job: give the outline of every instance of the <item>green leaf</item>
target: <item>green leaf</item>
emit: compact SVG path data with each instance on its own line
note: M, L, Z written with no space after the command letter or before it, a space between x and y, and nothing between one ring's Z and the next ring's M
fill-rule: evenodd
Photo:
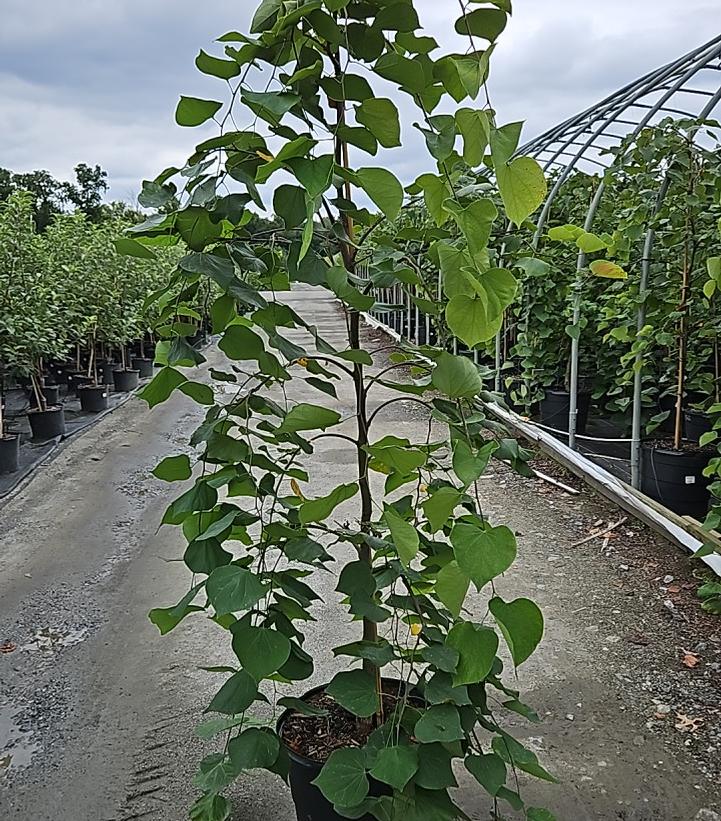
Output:
M541 611L535 603L525 598L520 598L508 603L497 597L493 597L489 603L489 607L505 638L516 668L530 657L542 639L544 628L544 621Z
M328 518L337 506L348 500L357 494L359 486L355 483L349 483L335 488L331 493L326 496L311 500L306 502L300 507L299 512L300 519L302 524L308 524L312 522L321 522Z
M508 163L516 151L519 144L523 126L523 122L513 122L505 125L499 128L491 127L490 140L491 150L494 168L497 168Z
M183 240L192 251L201 252L209 244L219 238L222 232L222 225L211 220L209 212L204 208L197 206L190 206L177 213L175 217L175 227ZM182 266L185 270L189 269Z
M335 806L344 807L354 807L361 803L368 795L369 783L365 768L365 753L359 749L340 749L333 752L324 766L320 774L312 783L319 788L324 797Z
M415 527L404 519L392 508L387 506L384 512L384 518L390 530L391 538L395 546L401 561L408 567L417 554L419 549L419 538L418 533Z
M223 796L213 792L209 792L202 795L191 808L189 812L190 821L229 821L231 813L231 809L229 801ZM206 782L204 782L200 789L204 788ZM229 761L226 766L231 769Z
M113 241L117 253L121 255L129 256L143 259L156 260L157 256L152 250L136 240L129 238L119 238Z
M519 157L506 164L496 167L496 177L499 189L508 218L519 227L530 216L542 205L547 195L547 183L542 169L536 160L530 157Z
M232 675L225 683L214 697L205 712L217 712L222 714L233 715L244 712L255 700L257 693L257 684L253 677L243 670Z
M266 351L262 338L249 328L243 325L234 324L229 326L225 331L219 343L219 348L230 358L236 360L257 360Z
M277 700L279 706L286 708L307 716L325 716L329 714L326 710L319 709L308 704L299 698L289 697L283 697Z
M474 167L481 165L490 140L490 126L488 114L484 111L467 108L460 108L455 115L457 125L464 142L463 159L469 166Z
M300 431L317 430L324 430L339 423L342 417L338 412L323 407L304 403L295 406L288 412L279 429L282 432L296 433Z
M274 194L273 203L274 211L284 222L286 229L293 229L303 224L306 220L307 215L306 192L303 188L291 185L281 185L276 190Z
M507 775L504 761L498 756L492 753L481 755L469 755L464 761L465 768L491 796L496 796L500 788L505 785Z
M139 398L147 402L150 408L152 408L168 399L175 389L186 382L186 377L176 369L166 366L159 370L154 377L138 394Z
M212 56L201 50L195 61L196 67L203 73L223 79L228 80L239 75L241 71L241 68L237 61L222 59Z
M189 456L184 454L176 456L164 458L151 473L157 478L167 482L171 482L187 480L192 474L192 470Z
M252 727L247 729L231 740L228 746L228 754L237 772L255 768L269 768L275 763L280 752L280 742L278 736L270 730Z
M456 623L449 633L445 642L459 653L460 660L453 681L454 686L473 684L483 681L492 669L499 642L498 637L493 630L467 622Z
M161 635L165 635L175 628L184 618L194 612L199 612L204 609L197 606L193 606L192 603L203 586L202 582L193 587L181 600L178 604L170 608L157 608L150 611L149 615L149 619L159 630Z
M223 789L234 780L236 775L232 764L221 752L206 757L201 763L199 773L193 778L193 784L200 789L215 792ZM199 810L200 801L191 812L191 818L205 821L208 817L212 818L211 812L216 813L216 803L206 802L201 814Z
M480 392L482 388L482 381L477 367L469 358L444 352L438 357L432 376L432 383L435 388L450 398L475 398Z
M482 198L474 201L464 208L453 199L445 200L444 207L453 214L454 218L467 242L469 251L474 258L478 258L487 252L487 248L493 224L498 214L496 206L490 199Z
M425 744L434 742L449 743L461 740L465 735L461 725L459 712L455 706L449 704L433 705L421 715L415 726L414 735L418 741Z
M448 646L441 644L433 644L421 649L421 655L422 659L439 670L450 673L455 673L460 657L456 650Z
M378 11L375 20L375 27L383 30L387 30L403 32L412 32L420 27L420 22L416 11L411 3L398 0L398 2L392 2L387 4Z
M480 591L488 583L508 570L516 559L517 551L516 539L512 531L504 525L493 528L487 525L485 529L477 525L462 522L456 524L451 533L451 541L459 567L466 573Z
M292 158L286 162L295 176L307 192L309 197L314 200L326 191L331 186L334 164L334 155L324 155L319 157L304 157Z
M477 9L456 20L455 28L457 33L466 36L480 37L494 43L507 26L507 13L498 9Z
M382 147L390 148L400 146L400 122L397 108L391 100L384 98L370 98L362 102L356 109L356 121L366 127Z
M391 786L395 790L402 791L418 770L419 765L417 748L405 745L386 747L380 750L370 773L375 779Z
M353 127L343 124L336 129L336 133L339 139L352 145L374 156L378 153L378 142L371 132L363 127Z
M470 584L468 576L461 570L456 561L452 561L445 565L438 573L435 588L435 594L456 619L460 615Z
M602 239L593 233L584 231L576 240L576 244L579 249L585 253L595 253L603 250L607 250L607 243Z
M378 697L374 678L361 670L352 670L336 674L326 689L326 693L334 699L340 705L355 715L364 718L374 715L378 709Z
M418 749L419 765L418 771L414 779L416 786L428 790L443 790L458 786L452 769L453 756L441 743L435 742L433 743L420 745Z
M546 771L539 763L536 754L526 748L511 736L502 731L502 735L492 738L492 747L495 753L505 762L537 778L554 783L558 783L557 779Z
M256 574L246 569L234 565L230 565L214 569L206 582L206 591L209 599L215 610L217 615L222 615L244 611L250 609L264 596L266 589Z
M445 314L448 325L453 334L471 348L483 342L493 339L501 328L504 314L489 310L488 302L479 296L456 295L448 303Z
M283 5L283 0L262 0L255 13L250 26L250 32L254 34L266 31L272 27Z
M175 118L178 125L186 127L194 127L200 125L213 117L222 107L222 103L193 97L182 96L176 110Z
M245 670L258 681L278 671L286 662L290 655L291 646L287 637L276 630L266 628L247 626L234 626L232 630L233 636L232 642L233 650Z
M396 658L396 654L392 645L383 639L374 642L368 641L361 641L355 642L338 647L333 650L334 656L343 655L370 660L377 666L382 667L388 664Z
M360 185L370 198L380 209L389 220L394 221L399 215L403 202L403 188L397 178L389 171L383 168L360 168L356 173L356 177Z
M433 174L422 174L416 181L416 185L423 189L425 203L431 216L439 227L443 225L447 220L449 215L442 204L448 199L451 193L447 183L444 179Z
M479 451L475 452L466 441L459 439L454 442L453 449L453 469L457 477L466 489L484 474L491 457L498 448L497 442L490 442L483 446Z
M197 403L203 405L213 405L215 400L212 388L208 385L193 381L187 381L178 388L182 393L188 396Z
M196 726L195 732L198 737L205 740L209 740L218 734L238 726L245 721L245 717L242 715L223 718L217 718L209 719Z
M301 100L297 95L281 91L265 92L257 92L246 90L241 95L242 100L255 112L265 120L275 126L279 125L282 117Z
M590 269L593 274L598 277L619 280L627 279L628 275L626 271L616 264L605 260L598 260L590 263Z
M560 242L575 242L584 232L583 228L570 224L564 225L551 228L548 232L549 239Z
M543 808L528 807L526 811L526 817L527 821L557 821L556 816L549 811Z
M436 490L422 503L422 507L425 513L431 528L431 532L434 533L441 529L446 523L455 509L462 499L462 495L456 488L445 486Z

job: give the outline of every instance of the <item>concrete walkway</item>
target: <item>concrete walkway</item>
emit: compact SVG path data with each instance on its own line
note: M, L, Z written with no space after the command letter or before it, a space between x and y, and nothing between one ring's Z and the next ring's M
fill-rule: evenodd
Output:
M0 637L19 646L14 652L0 655L0 774L0 818L15 821L182 821L194 797L190 781L198 759L214 748L195 738L194 727L220 678L197 668L229 660L228 647L216 643L217 632L200 617L161 639L145 615L152 607L173 604L187 591L187 572L177 559L183 550L177 533L167 528L155 533L164 508L178 489L157 481L148 473L161 458L180 451L203 412L180 395L150 413L142 402L131 402L72 443L19 494L0 508ZM538 654L524 666L519 687L544 720L540 726L512 720L508 724L561 780L561 784L522 783L527 803L551 808L562 821L621 819L688 821L703 807L719 810L713 784L685 749L684 738L657 731L650 719L651 697L643 695L643 671L633 669L619 638L638 627L638 604L617 585L618 571L598 554L598 547L571 547L606 509L586 493L576 498L511 476L501 467L482 484L484 509L491 520L508 523L519 533L520 558L516 570L500 585L503 596L528 595L540 603L547 620L547 636ZM240 781L231 789L237 821L292 821L295 814L283 783L261 773ZM298 690L326 681L336 668L329 647L356 633L339 606L333 573L321 578L325 601L315 609L318 633L308 639L322 661L315 677ZM297 311L314 322L331 342L343 345L345 320L333 301L307 287L286 297ZM323 439L310 479L313 496L351 477L353 460L341 443ZM428 430L422 409L405 402L380 413L374 438L390 433L420 439ZM478 787L460 772L459 801L474 821L488 818L491 806ZM656 615L661 659L677 628L661 610ZM299 382L291 398L322 404L323 396ZM346 413L352 409L351 386L346 382L333 406ZM388 340L373 332L365 341L372 350L388 346ZM211 351L208 366L223 367L222 354ZM673 561L672 549L661 545L659 562ZM379 389L375 403L388 397Z

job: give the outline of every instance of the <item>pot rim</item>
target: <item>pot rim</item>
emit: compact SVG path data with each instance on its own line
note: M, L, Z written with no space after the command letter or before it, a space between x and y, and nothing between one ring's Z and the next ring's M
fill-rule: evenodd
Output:
M649 451L662 453L668 455L678 458L697 458L713 451L708 448L701 448L698 443L684 438L682 442L695 446L695 451L685 450L677 450L671 447L665 446L654 446L653 441L642 441L641 445L642 449Z
M62 405L57 405L48 407L44 410L37 408L32 408L27 411L27 415L34 414L38 414L53 413L62 412L64 409Z

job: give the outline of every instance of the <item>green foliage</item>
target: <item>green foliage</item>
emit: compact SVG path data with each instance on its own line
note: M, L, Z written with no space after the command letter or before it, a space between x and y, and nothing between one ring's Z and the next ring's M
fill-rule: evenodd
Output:
M516 759L545 778L532 753L519 745L508 763L489 741L510 739L491 713L491 691L504 689L501 638L518 666L540 641L539 612L525 598L506 604L497 598L483 619L467 599L509 570L517 552L514 534L484 518L478 481L495 455L524 468L525 453L477 408L484 375L472 358L457 352L459 342L479 346L494 336L517 293L517 278L489 243L513 221L524 226L540 202L546 181L533 159L514 160L521 124L498 126L492 108L474 103L488 74L491 49L436 57L436 41L422 34L414 3L327 0L300 5L264 0L253 17L250 34L223 35L224 57L200 51L197 68L231 86L228 103L182 97L175 118L184 126L218 120L221 134L200 143L183 168L167 170L143 189L162 209L179 186L177 203L133 229L131 238L155 253L162 243L178 241L189 249L178 265L185 289L160 310L160 325L171 325L161 369L142 395L153 406L180 390L205 405L205 419L190 438L202 470L181 456L164 460L155 473L167 482L197 476L167 510L162 523L180 527L187 544L184 559L196 585L179 605L153 611L150 618L165 633L201 607L238 660L207 709L222 716L202 732L228 732L217 753L203 760L195 784L204 792L193 810L197 818L223 818L228 808L217 798L242 771L259 766L283 774L284 733L259 724L254 705L263 701L332 723L332 712L298 698L297 683L311 678L320 662L307 635L333 627L314 622L315 571L328 572L346 547L351 553L334 572L349 619L358 621L358 640L332 648L348 665L325 686L325 693L354 717L359 746L332 751L314 783L343 817L398 817L434 820L464 818L446 791L455 785L452 761L464 761L492 798L503 794L506 766ZM436 344L399 344L389 368L374 347L363 347L360 312L376 307L373 286L411 293L420 315L438 330ZM214 287L211 314L229 369L210 373L217 390L200 393L181 370L194 362L185 338L185 312L208 286ZM391 171L355 157L402 144L396 93L412 101L430 155L428 171L405 191ZM330 342L281 298L296 282L321 287L341 301L348 325L348 339ZM422 440L373 435L384 402L371 411L379 386L394 399L413 398L434 421ZM455 30L494 42L506 25L511 4L498 2L490 9L464 8ZM313 487L321 439L348 449L348 477L326 493ZM338 411L332 403L339 380L348 380L355 406ZM292 401L295 380L319 392L318 403ZM457 115L436 113L449 96L465 105ZM370 797L370 778L388 785L394 796ZM391 382L390 370L406 363L413 378ZM403 680L379 688L391 664ZM247 81L250 67L263 71L258 91ZM272 201L273 217L262 222L254 212ZM495 170L499 186L474 184ZM432 214L433 228L424 223L420 195ZM382 78L388 97L375 96L376 78ZM516 712L533 716L513 695ZM441 268L442 288L432 276Z

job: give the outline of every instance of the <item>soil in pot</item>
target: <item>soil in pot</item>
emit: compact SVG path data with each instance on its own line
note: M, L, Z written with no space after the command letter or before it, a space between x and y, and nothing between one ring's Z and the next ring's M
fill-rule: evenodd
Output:
M16 435L0 437L0 474L4 474L16 472L19 468L20 437Z
M153 359L145 357L133 357L131 361L133 369L138 370L140 378L152 378L154 371L153 367L154 363Z
M290 758L289 779L298 821L343 821L313 782L319 775L323 766L333 751L338 749L364 747L371 732L370 725L363 731L356 717L336 703L325 691L325 685L310 691L301 698L303 702L325 712L320 716L304 716L291 709L283 713L276 727ZM399 700L400 682L384 678L384 711L387 717L392 714ZM390 787L369 777L370 788L369 795L376 797L393 793ZM363 815L359 821L376 821L372 815Z
M708 415L700 411L692 410L686 410L684 413L684 429L686 438L691 441L698 442L702 435L712 430L712 423Z
M641 491L680 515L686 515L703 520L708 510L710 495L708 489L711 480L703 476L703 471L714 454L713 449L700 449L695 443L684 441L680 450L674 450L672 441L660 440L643 443L641 458L642 479L641 484Z
M64 435L65 431L65 423L64 410L60 405L56 407L51 407L44 411L38 410L30 410L27 415L32 432L33 438L38 441L44 441Z
M109 405L108 394L108 387L105 385L84 385L79 388L79 393L81 409L85 412L96 413L107 409Z
M539 420L541 424L559 431L569 431L570 393L564 389L552 388L546 390L544 399L540 402L539 411ZM591 396L590 392L578 392L578 411L576 433L585 434L588 418Z
M120 369L113 370L113 377L114 389L119 392L130 392L136 389L139 384L139 371L131 369L124 370Z

